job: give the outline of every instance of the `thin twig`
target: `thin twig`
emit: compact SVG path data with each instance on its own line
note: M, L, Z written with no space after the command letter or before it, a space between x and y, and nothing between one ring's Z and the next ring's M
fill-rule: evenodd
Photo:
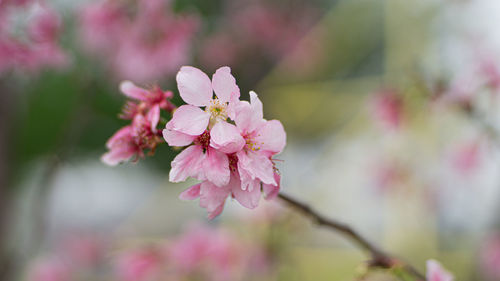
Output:
M321 226L327 227L341 233L359 247L370 254L370 261L368 262L368 266L374 268L379 268L390 269L395 267L399 267L404 269L408 272L416 277L420 280L426 280L425 276L412 266L409 264L386 253L370 242L347 224L330 219L325 217L314 210L309 206L289 196L282 193L279 193L278 197L290 206L297 210L317 224Z

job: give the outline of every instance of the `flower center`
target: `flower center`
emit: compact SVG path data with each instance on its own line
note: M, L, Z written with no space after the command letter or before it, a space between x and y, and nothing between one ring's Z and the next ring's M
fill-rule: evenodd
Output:
M209 105L207 106L205 110L211 114L210 121L211 124L214 124L218 121L224 121L228 118L227 109L227 103L223 102L222 102L217 98L211 100Z
M265 143L255 141L254 136L256 135L245 135L244 138L246 142L246 144L245 148L249 150L256 151L260 150L261 146Z
M207 150L210 144L210 134L208 130L207 130L204 132L195 139L194 143L198 145L202 146L204 153Z

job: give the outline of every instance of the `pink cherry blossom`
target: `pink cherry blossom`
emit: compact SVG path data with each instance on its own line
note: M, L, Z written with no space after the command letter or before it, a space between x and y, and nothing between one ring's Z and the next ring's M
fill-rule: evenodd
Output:
M124 119L133 119L136 114L143 114L146 112L150 112L151 120L151 127L155 130L159 120L161 109L170 112L174 110L175 106L170 101L174 94L170 91L162 91L157 85L150 90L148 90L138 87L129 81L123 81L120 85L120 90L128 97L140 103L128 102L121 117Z
M133 79L134 81L145 82L160 79L175 72L180 66L188 61L191 42L198 25L198 20L192 15L175 15L168 0L139 0L135 6L127 2L106 1L101 3L93 3L82 9L80 18L81 28L80 33L84 48L92 54L104 60L107 67L111 68L117 78ZM130 10L136 11L131 17Z
M452 151L451 160L452 165L460 175L468 175L477 170L481 163L481 143L477 140L473 140L459 145Z
M394 90L384 90L374 96L376 97L372 100L373 106L373 114L376 120L385 128L390 130L394 130L399 128L401 124L402 119L403 107L403 101L397 94Z
M48 258L37 261L31 270L28 280L31 281L68 281L72 280L72 273L71 269L67 263L60 259L55 257L53 258Z
M64 257L81 266L89 266L96 265L102 257L105 249L104 244L99 238L93 235L86 233L77 233L79 234L74 234L64 239L63 240L60 246L61 247L60 251L64 256Z
M497 234L487 238L482 246L480 254L480 260L485 276L487 276L492 280L496 280L500 279L500 235Z
M189 276L196 274L203 277L203 280L218 281L241 280L243 271L248 269L247 267L251 265L255 256L255 249L246 246L245 242L236 240L235 237L228 232L220 229L214 229L204 226L196 225L191 227L180 237L174 240L168 248L170 264L175 276Z
M150 154L154 153L156 146L160 143L162 143L161 134L157 129L158 124L160 120L161 110L171 112L176 108L170 101L173 95L171 91L163 91L156 86L149 90L141 88L129 81L125 81L120 84L120 89L124 95L131 99L126 103L120 116L123 119L132 120L132 124L124 127L114 134L108 141L106 145L110 151L102 156L101 160L108 165L115 165L121 162L126 161L135 156L135 160L144 156L144 150L149 149Z
M132 121L132 124L124 127L115 133L108 141L105 146L110 150L102 156L101 160L108 165L114 166L122 162L127 161L134 157L134 161L137 161L139 158L144 157L144 150L149 149L151 153L161 141L160 133L156 131L157 120L159 120L158 112L149 111L146 116L139 114L136 115Z
M286 144L286 134L280 122L276 120L266 121L263 117L262 104L255 93L250 92L250 102L240 101L235 106L235 126L225 122L217 122L210 131L210 148L227 154L229 179L226 183L221 185L207 178L201 183L191 187L181 194L180 198L184 200L192 200L200 197L200 206L206 209L211 220L222 212L226 199L230 196L234 198L244 207L252 209L258 206L261 194L261 183L265 194L268 199L274 198L280 190L280 176L276 171L271 157L281 152ZM186 169L198 168L190 174L185 174L184 178L200 173L207 169L217 169L217 163L204 167L195 162L202 157L198 149L198 156L189 151L192 158L184 162ZM177 163L172 162L172 170L176 169Z
M155 248L147 248L145 249L140 249L126 253L119 258L116 266L116 270L119 281L138 281L157 280L153 278L158 276L162 270L162 267L165 266L164 261L164 253Z
M18 70L35 72L44 67L53 67L60 68L68 65L69 61L68 57L58 44L58 38L61 32L61 20L59 15L52 9L46 5L38 3L33 3L32 7L28 7L28 2L21 5L12 5L18 7L15 9L9 8L6 2L0 12L0 71L13 70ZM26 23L24 29L18 30L8 19L26 11L27 8L33 8L33 15Z
M188 177L193 177L199 180L208 180L218 186L228 185L230 179L229 162L226 154L235 152L244 146L244 139L239 135L235 126L226 122L227 118L233 116L232 107L239 97L239 89L228 67L223 67L217 70L211 81L201 70L193 67L182 67L177 76L178 87L181 96L188 104L179 107L174 113L171 120L167 123L163 134L165 141L171 146L184 146L193 144L180 153L173 161L170 173L170 181L175 182L185 181ZM211 144L211 138L223 138L228 134L234 137L230 143L224 143L225 150ZM214 90L217 96L212 100ZM204 111L198 106L206 106Z
M453 281L454 279L453 275L444 269L440 263L434 260L428 260L427 263L426 280L429 281Z

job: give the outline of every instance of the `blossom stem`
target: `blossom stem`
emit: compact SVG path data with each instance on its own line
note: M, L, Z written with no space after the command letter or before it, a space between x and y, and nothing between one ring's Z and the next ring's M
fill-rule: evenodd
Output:
M298 211L318 225L327 227L337 232L339 232L349 239L359 247L369 253L371 259L367 263L370 268L381 268L390 269L396 267L402 268L411 274L418 278L418 280L426 280L425 276L411 265L386 253L370 242L347 224L328 218L320 214L306 204L299 201L283 193L279 193L278 197L287 204Z

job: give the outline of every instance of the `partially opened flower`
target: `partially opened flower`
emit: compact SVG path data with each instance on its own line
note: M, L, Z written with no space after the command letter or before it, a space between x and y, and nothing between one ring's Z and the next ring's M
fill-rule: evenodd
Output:
M156 115L151 114L143 115L139 114L134 117L131 125L125 126L114 134L108 141L105 146L110 150L100 158L106 164L113 166L125 161L132 159L136 161L140 158L144 157L144 150L149 149L152 153L161 141L161 138L156 129L157 122L152 121L160 118ZM154 113L151 110L150 113Z
M426 277L427 281L453 281L454 279L453 275L442 267L442 265L438 262L434 260L428 260L427 262L427 266Z
M171 91L164 91L156 86L149 90L141 88L129 81L125 81L120 84L120 89L124 95L131 99L126 103L120 116L124 120L132 120L131 124L122 128L111 137L106 144L109 152L103 155L101 160L108 165L116 165L121 162L127 161L133 158L135 161L144 156L144 150L148 149L150 154L153 154L158 144L162 143L161 132L156 129L161 117L161 110L171 112L176 108L170 101L173 95Z

